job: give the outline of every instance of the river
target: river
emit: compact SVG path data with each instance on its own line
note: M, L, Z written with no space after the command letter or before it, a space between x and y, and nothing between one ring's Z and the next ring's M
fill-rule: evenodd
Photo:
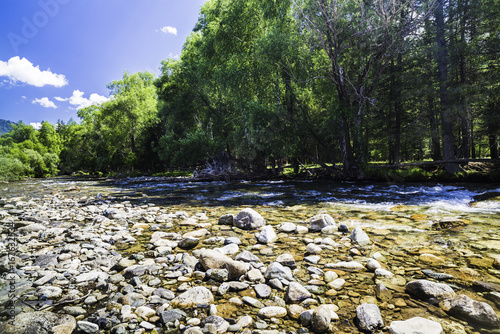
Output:
M344 224L351 230L358 226L367 232L387 267L407 280L424 276L417 270L427 268L453 275L452 285L473 292L476 281L500 284L500 271L498 267L500 256L500 184L471 184L407 183L403 184L334 182L326 181L274 181L194 182L187 179L141 178L119 179L100 179L60 177L0 184L0 196L6 199L41 198L70 189L78 189L64 195L87 199L101 198L109 203L127 203L138 206L148 204L159 206L172 212L185 211L190 214L205 213L211 222L216 222L219 217L229 213L236 214L243 208L250 207L262 214L267 223L276 227L285 222L305 223L316 214L328 213L340 224ZM284 237L284 242L271 254L291 253L299 263L303 259L306 245ZM331 301L349 308L343 297ZM346 258L356 258L357 251L352 251ZM357 290L364 291L370 288L363 285ZM439 263L432 257L427 259L428 254L437 256Z

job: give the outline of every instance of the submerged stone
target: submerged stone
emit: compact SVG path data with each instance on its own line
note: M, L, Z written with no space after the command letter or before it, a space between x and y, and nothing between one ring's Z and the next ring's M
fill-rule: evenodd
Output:
M444 302L445 308L448 309L449 314L459 318L474 322L488 327L497 327L500 325L500 321L492 307L486 303L477 301L465 295L459 295Z
M403 321L395 321L391 322L389 329L389 333L394 334L443 334L443 329L440 323L420 317L416 317Z
M447 298L455 296L455 293L451 287L445 284L441 283L437 283L430 281L421 279L409 282L406 286L406 291L411 294L419 298L427 300L432 298L441 299Z

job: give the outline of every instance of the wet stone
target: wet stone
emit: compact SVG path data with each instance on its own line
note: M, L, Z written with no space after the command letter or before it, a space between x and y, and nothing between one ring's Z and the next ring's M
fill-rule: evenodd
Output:
M311 218L309 224L309 230L312 232L318 232L322 230L324 228L328 226L332 226L336 227L335 221L330 215L326 214L320 214Z
M267 298L271 295L272 289L268 285L264 284L258 284L254 286L254 289L256 293L259 298Z
M500 325L500 321L492 307L486 303L477 301L465 295L459 295L444 302L446 310L448 308L448 313L456 317L477 323L489 327L497 327Z
M303 286L299 283L295 282L291 282L288 286L285 295L285 300L290 303L299 303L311 297L311 293Z
M384 325L380 311L377 305L373 304L365 304L367 303L361 305L356 308L356 315L358 322L358 326L361 330L371 332L383 327Z
M321 257L317 255L311 255L304 258L305 261L313 264L317 264L321 259Z
M441 283L437 283L426 280L416 280L411 282L407 283L406 287L406 291L411 294L419 298L423 299L427 299L434 298L441 299L455 296L455 293L451 287L445 284Z
M284 317L287 315L287 311L284 307L274 306L267 306L269 307L264 307L260 309L258 313L260 317L269 318L274 318L272 317L280 318Z
M78 321L77 323L77 327L82 331L85 333L91 334L96 333L99 331L99 326L96 324L86 321Z
M403 321L394 321L390 323L389 330L389 334L416 334L420 333L431 334L442 334L443 330L442 326L437 322L420 317L416 317Z
M367 245L371 243L370 239L366 233L359 227L356 227L352 232L350 237L352 241L362 246Z
M262 308L266 306L260 301L259 300L252 297L247 296L243 296L245 297L242 297L242 301L247 304L254 307L258 308Z

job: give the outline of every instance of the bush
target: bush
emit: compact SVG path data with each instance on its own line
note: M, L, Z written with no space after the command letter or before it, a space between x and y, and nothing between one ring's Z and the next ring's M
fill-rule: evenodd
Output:
M47 169L49 174L52 176L57 174L59 170L57 168L60 161L59 157L57 154L53 153L45 153L43 156L43 160Z
M46 166L43 158L41 154L34 150L28 149L27 149L23 151L29 158L29 164L33 171L33 174L29 176L39 177L43 177L50 173Z
M18 180L30 174L30 168L22 164L22 162L17 159L13 158L5 157L0 157L0 180Z

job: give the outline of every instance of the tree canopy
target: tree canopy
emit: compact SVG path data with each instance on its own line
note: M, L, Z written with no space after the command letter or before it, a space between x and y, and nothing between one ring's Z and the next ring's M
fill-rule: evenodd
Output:
M40 131L20 123L0 139L3 159L12 159L13 170L20 170L19 163L26 167L25 174L36 176L83 171L110 173L128 171L153 172L182 167L195 168L208 164L230 170L266 172L269 167L276 172L286 161L297 169L303 163L319 163L335 177L361 179L370 163L383 162L397 165L406 161L447 160L446 171L456 173L459 169L455 159L499 158L500 116L500 18L497 13L499 0L470 1L420 0L265 0L208 0L201 9L199 19L184 45L180 59L166 59L161 64L159 77L149 73L125 73L122 79L109 83L110 100L78 111L80 122L59 123L56 127L44 122Z

